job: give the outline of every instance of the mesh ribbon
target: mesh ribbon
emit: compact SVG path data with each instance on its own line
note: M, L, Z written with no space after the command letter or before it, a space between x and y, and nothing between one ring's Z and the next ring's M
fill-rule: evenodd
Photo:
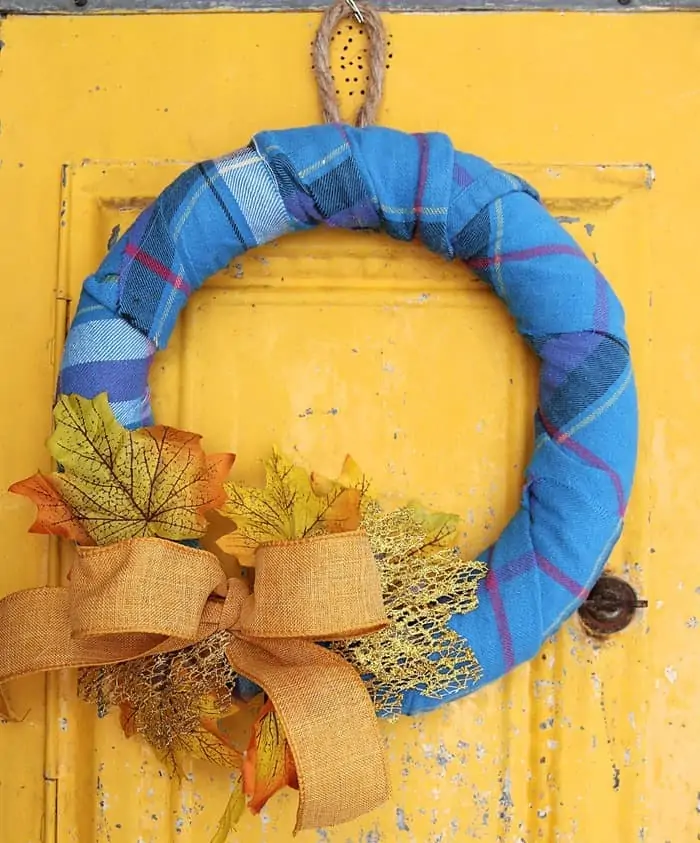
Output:
M181 649L224 629L233 633L225 654L234 669L260 685L271 699L284 728L296 764L300 795L296 830L340 824L373 809L387 799L389 790L382 745L373 705L358 673L341 657L312 641L368 635L387 626L380 581L367 536L360 531L264 545L257 551L255 593L251 593L241 580L227 579L214 555L158 539L137 539L99 548L80 547L67 588L40 588L17 592L0 601L0 686L18 676L61 668L103 665Z

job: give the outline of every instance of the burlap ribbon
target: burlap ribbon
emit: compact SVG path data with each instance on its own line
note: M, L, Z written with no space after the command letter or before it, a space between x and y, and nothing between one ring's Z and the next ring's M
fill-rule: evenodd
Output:
M376 807L388 798L389 788L382 745L373 705L358 674L345 660L312 641L357 637L383 628L387 623L378 573L368 540L361 531L265 545L257 551L254 594L240 579L227 579L215 555L157 539L137 539L99 548L80 548L67 588L40 588L12 593L0 602L0 713L11 714L1 686L11 679L37 672L73 667L103 665L186 647L223 628L233 633L227 656L235 670L261 686L271 699L282 722L296 764L300 795L296 830L344 823Z

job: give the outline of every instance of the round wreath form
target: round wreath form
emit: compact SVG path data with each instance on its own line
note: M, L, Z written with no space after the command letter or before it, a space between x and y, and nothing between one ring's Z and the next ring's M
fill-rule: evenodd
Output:
M283 784L300 789L297 829L349 821L386 800L389 789L375 713L419 714L488 684L529 659L587 597L620 534L635 467L637 432L636 396L622 307L602 275L540 203L537 192L521 179L455 149L443 134L408 134L380 128L356 129L337 125L259 133L248 147L184 171L134 223L84 285L63 357L51 450L64 473L15 485L44 511L33 529L74 538L79 545L67 588L17 592L0 603L0 714L11 715L1 684L25 673L81 666L81 692L99 705L118 703L126 731L144 731L158 747L158 729L128 727L134 708L124 688L144 679L150 692L167 681L210 697L197 716L223 755L222 763L239 763L252 810ZM276 453L268 464L268 493L219 485L234 460L230 455L205 456L193 435L153 425L147 377L154 353L165 346L190 294L247 249L322 223L334 227L380 230L399 240L417 239L446 259L460 259L502 298L541 364L535 443L519 509L500 537L475 563L464 562L444 530L453 522L411 507L387 516L368 492L365 479L350 460L336 482L303 473ZM75 518L97 486L94 459L83 450L87 440L110 470L127 458L157 475L170 456L184 454L197 493L189 502L190 534L176 516L163 516L177 484L161 484L159 516L139 534L125 533L105 517ZM387 674L397 685L389 688L362 644L426 616L426 611L442 613L442 622L428 629L427 660L444 657L444 679L400 682L410 649L398 650ZM202 512L223 506L239 528L236 554L255 553L254 596L242 580L226 578L215 556L181 539L202 534ZM266 695L247 754L238 756L218 732L222 694L240 702L263 688ZM400 577L421 584L405 606L390 607L390 560L414 559ZM253 515L272 500L286 504L292 529L266 533ZM448 589L430 591L432 564L448 566ZM228 821L245 805L241 790ZM37 615L49 619L39 631L31 622ZM424 551L436 537L438 558ZM162 712L163 695L153 697Z

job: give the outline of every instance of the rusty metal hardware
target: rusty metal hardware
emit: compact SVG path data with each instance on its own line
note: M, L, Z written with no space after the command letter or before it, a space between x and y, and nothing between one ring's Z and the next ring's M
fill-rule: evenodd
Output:
M579 609L579 615L584 626L591 634L599 636L606 636L620 631L629 625L638 609L648 607L648 600L639 599L635 591L629 583L615 576L603 575L592 589L588 597Z

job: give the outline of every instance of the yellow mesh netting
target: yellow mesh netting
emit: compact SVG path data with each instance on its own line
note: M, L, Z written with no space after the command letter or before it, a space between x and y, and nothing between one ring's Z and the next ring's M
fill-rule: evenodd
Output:
M464 689L480 675L480 668L473 653L460 636L446 625L452 615L472 611L477 605L476 589L487 567L481 562L465 562L456 546L450 543L449 530L430 533L413 507L405 507L385 512L376 501L364 499L362 525L368 534L381 576L385 605L390 624L385 630L364 638L332 644L333 649L353 664L364 679L377 710L389 716L400 714L403 693L415 689L428 697L442 698Z
M231 639L230 633L221 631L186 649L102 667L80 670L78 688L80 698L97 705L99 715L103 716L112 705L120 708L123 728L127 734L139 733L153 746L161 758L173 768L177 769L177 759L180 754L189 753L226 765L230 763L228 748L216 740L210 740L211 733L202 728L202 722L224 717L235 706L234 693L237 676L224 654Z

